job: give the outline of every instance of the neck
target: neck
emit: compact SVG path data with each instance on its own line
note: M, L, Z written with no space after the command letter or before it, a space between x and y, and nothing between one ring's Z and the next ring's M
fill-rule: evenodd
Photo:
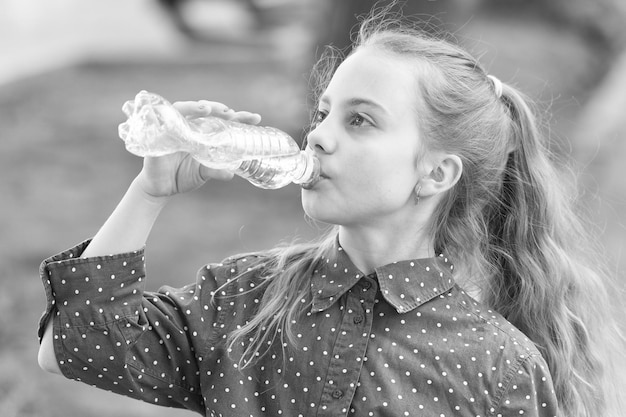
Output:
M425 227L409 227L405 226L391 229L387 228L383 229L374 227L351 227L341 226L339 230L339 242L351 260L360 271L366 274L372 273L376 267L403 260L435 257L433 240L428 234Z

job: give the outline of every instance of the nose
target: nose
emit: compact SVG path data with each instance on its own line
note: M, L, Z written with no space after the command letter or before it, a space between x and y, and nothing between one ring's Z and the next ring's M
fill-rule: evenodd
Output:
M308 133L307 138L307 147L308 147L317 152L326 154L330 154L334 152L336 148L336 141L333 136L328 122L324 120Z

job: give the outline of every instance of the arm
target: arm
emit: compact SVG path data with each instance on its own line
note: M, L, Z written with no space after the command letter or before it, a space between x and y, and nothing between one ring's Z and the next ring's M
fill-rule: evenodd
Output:
M81 257L91 257L122 253L141 248L145 245L149 234L160 212L173 195L193 190L201 186L210 178L226 179L233 178L231 173L211 169L201 165L187 154L176 153L157 158L145 158L142 171L132 183L125 195L111 215L81 255ZM223 104L205 101L174 103L178 110L190 117L200 117L211 114L245 123L256 124L260 122L260 115L247 112L231 112ZM41 368L49 372L61 373L54 350L52 331L53 320L49 319L46 325L41 341L38 359Z
M196 284L178 288L163 287L159 292L145 292L145 275L144 251L140 250L119 254L85 258L80 256L89 242L85 242L44 261L41 269L47 294L52 294L55 307L51 314L54 318L54 325L49 331L59 369L65 377L109 391L159 405L184 408L200 412L204 410L200 384L199 362L204 349L216 341L212 330L221 328L216 321L220 316L211 302L211 293L228 279L232 266L212 265L206 267L198 274Z
M158 215L169 199L168 197L159 198L152 198L144 193L139 186L136 179L131 185L125 195L111 215L82 254L81 257L89 257L101 255L129 252L143 247ZM54 350L52 338L52 326L53 320L49 320L42 338L38 356L38 361L41 368L49 372L61 374Z
M502 391L496 396L495 403L488 416L517 417L521 415L528 417L554 417L559 415L559 408L551 376L547 365L541 356L530 356L523 358L519 358L519 366L512 367L503 384Z
M88 257L126 252L143 247L159 213L172 196L199 188L210 178L229 179L233 177L232 173L208 168L200 164L189 155L184 153L177 153L155 158L145 157L143 169L133 182L120 203L81 256ZM179 102L173 104L179 112L190 119L211 115L244 123L256 124L260 122L260 115L247 112L234 112L222 104L203 100L198 102Z

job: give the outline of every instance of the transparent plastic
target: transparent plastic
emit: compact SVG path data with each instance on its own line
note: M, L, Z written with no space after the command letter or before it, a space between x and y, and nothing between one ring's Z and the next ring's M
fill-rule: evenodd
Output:
M244 124L210 116L194 119L187 119L174 108L169 102L159 95L145 91L140 91L133 100L125 102L121 110L129 117L127 121L119 125L119 136L123 140L128 151L139 156L160 156L181 151L189 153L196 160L207 167L227 170L246 179L255 186L266 189L274 189L283 187L293 182L307 188L316 182L319 176L319 161L312 155L300 150L296 142L287 134L275 128Z

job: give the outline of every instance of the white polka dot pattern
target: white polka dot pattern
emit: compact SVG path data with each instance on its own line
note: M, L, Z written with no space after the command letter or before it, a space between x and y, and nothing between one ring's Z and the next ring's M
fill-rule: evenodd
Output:
M444 256L394 263L377 269L375 274L365 276L357 270L338 245L317 268L310 279L311 295L302 302L305 309L294 324L298 346L283 345L280 333L253 367L239 370L237 362L244 345L226 353L223 341L228 331L246 323L257 311L264 287L256 273L246 271L263 258L253 255L235 257L200 269L196 283L180 289L164 287L157 293L144 292L143 251L106 257L80 258L84 244L44 261L41 271L49 304L40 325L54 317L54 343L60 367L67 377L155 404L188 408L208 416L536 416L557 416L557 406L548 367L532 343L502 317L480 305L461 290L452 279L453 266Z

